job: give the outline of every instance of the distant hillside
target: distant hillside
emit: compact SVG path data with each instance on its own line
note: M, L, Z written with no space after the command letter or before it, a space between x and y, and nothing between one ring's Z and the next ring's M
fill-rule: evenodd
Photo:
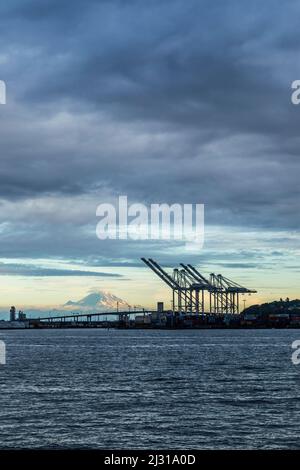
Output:
M245 314L258 314L262 316L270 314L290 313L299 313L300 307L300 300L298 299L293 300L287 299L285 300L281 299L278 301L274 301L266 303L259 305L253 305L245 309L242 313Z

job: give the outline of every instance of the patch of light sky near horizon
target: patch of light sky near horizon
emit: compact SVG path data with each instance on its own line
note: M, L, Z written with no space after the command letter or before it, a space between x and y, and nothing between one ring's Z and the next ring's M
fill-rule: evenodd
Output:
M300 274L299 263L296 258L300 255L299 235L295 232L283 231L269 233L268 231L251 231L241 228L217 227L206 227L206 241L202 250L196 254L194 264L198 266L206 275L213 271L219 272L241 284L257 289L258 293L247 298L247 305L287 296L291 298L297 296ZM122 274L123 278L113 279L96 279L89 276L85 277L70 277L58 278L54 276L27 278L23 276L2 276L2 292L1 305L8 305L14 303L21 304L24 309L28 305L44 306L49 305L60 305L69 300L78 300L91 291L102 290L110 291L132 304L139 304L154 307L156 301L163 300L168 304L170 295L169 288L152 272L141 263L141 267L107 266L94 266L87 263L84 268L80 260L41 258L37 259L29 258L1 258L0 263L27 265L45 268L67 269L97 271ZM165 253L179 260L184 248L179 243L178 246L161 250L162 256ZM247 263L256 263L256 268L247 267ZM293 239L293 250L289 247ZM239 267L244 262L246 267Z

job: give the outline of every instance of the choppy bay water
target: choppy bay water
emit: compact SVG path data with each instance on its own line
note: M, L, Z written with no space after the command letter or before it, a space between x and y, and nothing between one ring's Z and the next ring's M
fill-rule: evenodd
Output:
M300 448L300 367L291 363L291 343L300 337L300 330L229 330L175 331L69 330L5 331L1 330L0 339L7 343L7 364L0 367L0 448L42 448L177 449L275 448L288 449Z

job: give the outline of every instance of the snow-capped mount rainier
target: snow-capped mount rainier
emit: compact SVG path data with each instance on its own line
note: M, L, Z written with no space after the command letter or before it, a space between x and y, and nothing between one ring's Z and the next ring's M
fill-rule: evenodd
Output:
M64 309L75 311L92 312L100 312L122 310L128 310L129 304L122 299L108 292L104 291L97 291L89 294L83 298L77 301L69 301L63 305Z

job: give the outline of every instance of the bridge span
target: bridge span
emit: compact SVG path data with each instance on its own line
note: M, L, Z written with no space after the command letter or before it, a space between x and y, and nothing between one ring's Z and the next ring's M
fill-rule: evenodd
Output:
M109 326L109 324L123 326L127 324L132 315L145 315L153 312L149 310L143 309L144 310L124 311L96 312L97 313L73 313L46 317L30 318L29 321L30 327L39 328L56 328L97 327L102 327ZM112 319L108 321L107 317L111 317ZM105 317L105 320L102 318Z

